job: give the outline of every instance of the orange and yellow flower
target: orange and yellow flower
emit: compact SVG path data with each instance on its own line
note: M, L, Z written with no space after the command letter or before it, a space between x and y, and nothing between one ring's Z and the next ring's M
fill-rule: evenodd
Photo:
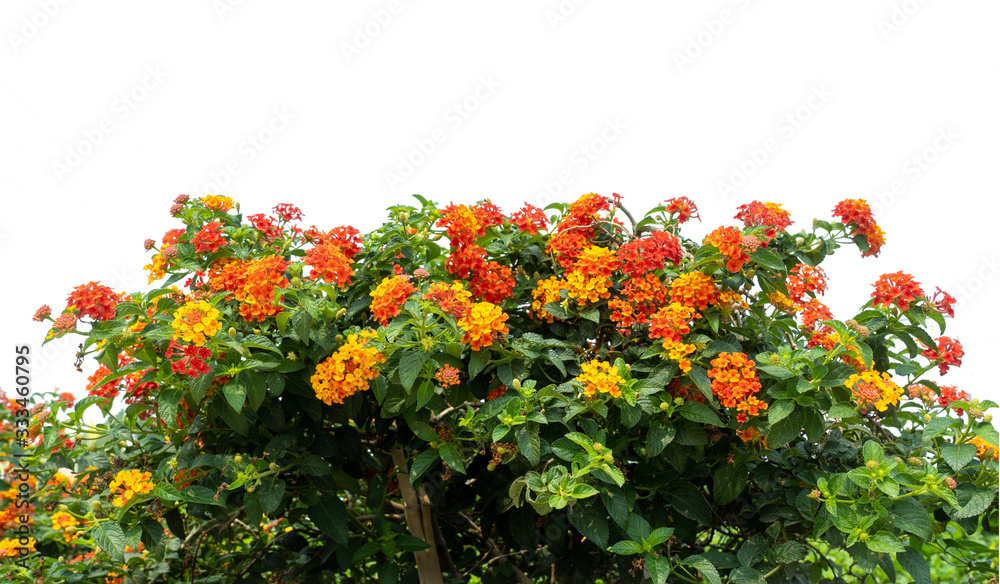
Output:
M453 385L458 385L460 382L460 373L458 369L449 365L445 365L437 370L435 374L435 379L439 382L441 386L446 388Z
M119 471L109 487L114 494L113 504L117 507L123 507L136 495L152 492L153 486L150 472L144 472L133 469Z
M875 290L872 294L873 306L888 306L893 303L901 310L906 311L912 302L926 295L911 275L900 271L889 274L883 274L873 286Z
M861 235L867 240L868 250L862 253L862 257L877 256L885 242L885 234L875 221L870 207L865 200L857 199L847 199L838 203L833 210L834 215L840 216L841 222L851 227L851 237Z
M208 337L214 336L221 328L220 313L217 309L206 301L190 301L181 306L173 315L174 319L171 325L174 330L173 339L182 339L199 347L205 346Z
M500 307L488 302L481 302L472 305L465 315L459 319L458 324L465 333L462 342L470 344L471 350L476 351L493 343L495 335L508 333L509 329L504 323L509 319L508 315L504 313Z
M51 520L53 529L58 530L63 532L63 537L65 542L68 543L72 542L77 537L75 533L69 533L65 530L70 527L74 528L82 523L78 521L68 513L59 511L52 515Z
M234 208L234 201L230 197L224 196L209 195L202 197L201 201L207 209L222 212L226 212Z
M886 411L889 405L897 405L901 396L904 391L894 383L888 373L884 372L880 373L876 371L866 371L858 374L854 374L845 382L845 386L852 391L854 401L861 407L873 406L880 412Z
M378 364L385 362L385 357L375 346L366 346L369 341L377 336L374 331L364 330L355 334L349 334L345 343L332 355L318 365L314 374L311 378L311 383L317 397L328 405L335 403L341 404L345 398L369 388L369 381L379 377Z
M708 372L713 393L724 407L734 408L738 411L737 420L742 423L746 421L748 415L757 416L760 410L767 410L768 404L759 400L755 395L762 387L757 377L755 365L745 354L721 352L716 358L711 361L712 367Z
M739 229L732 227L719 227L708 235L703 242L717 247L726 259L726 268L732 272L738 272L750 258L745 252L743 244L743 237Z
M995 461L1000 461L1000 455L998 455L998 450L997 446L987 442L978 437L971 438L970 443L976 446L977 450L977 457L984 460L991 458Z
M625 381L618 373L616 368L610 362L595 360L581 364L582 373L575 379L583 385L584 394L590 398L599 392L608 394L616 398L621 395L620 387Z
M416 289L404 275L384 278L370 294L373 298L371 306L372 316L380 322L382 326L386 326L389 320L400 314L402 306L406 300Z
M689 307L704 310L710 305L718 304L720 291L716 286L712 278L700 272L691 272L682 274L670 283L670 302L677 302Z

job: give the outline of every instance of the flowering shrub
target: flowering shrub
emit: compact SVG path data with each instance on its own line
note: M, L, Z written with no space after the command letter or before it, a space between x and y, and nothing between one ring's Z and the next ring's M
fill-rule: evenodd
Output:
M12 537L21 497L34 515L31 545L40 553L4 568L4 575L40 582L469 582L807 582L894 581L900 569L919 582L931 582L930 567L947 562L972 579L996 575L998 437L988 411L997 405L925 376L962 366L962 343L943 334L955 300L939 288L932 298L905 272L882 275L859 313L836 315L818 299L828 287L822 260L849 243L877 256L886 239L864 201L846 199L833 210L836 221L794 219L778 204L755 202L740 207L733 219L698 242L682 236L681 224L701 217L691 199L670 199L637 220L613 197L592 194L542 210L527 204L509 217L492 203L394 206L388 222L364 236L351 227L304 227L302 211L287 203L246 217L229 197L178 198L169 211L183 225L147 242L150 290L114 291L94 281L74 289L60 315L43 305L33 319L52 323L45 338L81 335L80 362L94 368L83 400L52 392L36 404L2 399L0 436L9 441L26 432L33 483L22 483L9 460L0 489L0 530ZM11 422L18 410L31 410L28 429ZM15 555L16 540L7 537L0 554Z

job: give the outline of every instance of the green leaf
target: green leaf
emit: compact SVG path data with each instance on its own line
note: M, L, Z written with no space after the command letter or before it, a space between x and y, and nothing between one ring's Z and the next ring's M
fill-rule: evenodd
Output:
M778 400L772 404L768 409L768 418L769 424L773 425L790 415L795 408L795 403L791 400Z
M538 424L534 423L528 423L517 427L515 431L515 436L519 450L525 457L532 466L539 464L541 452Z
M490 350L487 348L483 348L478 351L472 351L468 371L470 381L474 379L486 366L489 362L490 358Z
M124 533L120 526L113 520L106 520L98 523L90 530L90 534L94 539L98 546L109 554L117 561L123 561L126 544L126 538Z
M729 503L736 499L746 486L749 478L749 472L746 464L742 462L732 464L722 464L718 467L713 475L713 497L716 504L720 505L724 505Z
M917 501L911 498L896 500L889 510L892 525L900 529L913 534L925 541L933 540L933 527L927 509Z
M676 435L676 428L670 423L658 418L651 422L648 430L646 442L646 451L647 456L654 457L660 454L666 446L672 442Z
M278 479L273 475L263 477L259 490L259 496L262 509L264 513L269 515L278 509L280 503L285 491L285 481Z
M427 471L432 465L436 464L440 457L438 451L432 448L428 448L416 456L409 468L410 481L415 481Z
M729 575L729 581L733 584L766 584L766 581L760 571L746 566L740 566L733 570Z
M171 428L176 428L176 418L181 397L181 391L174 389L164 389L157 397L157 408L159 417Z
M698 365L693 365L687 375L695 384L709 402L713 401L713 395L710 381L708 377L705 369Z
M914 581L914 584L934 584L931 577L930 568L925 558L922 553L911 547L907 546L903 551L896 554L895 558L903 569L909 574Z
M256 491L252 493L246 493L244 497L243 504L249 525L258 525L262 522L263 512L259 498L259 494Z
M649 536L647 542L651 548L665 543L674 532L674 528L666 527L661 527L652 531Z
M421 373L423 366L430 356L430 353L413 349L404 352L401 357L399 363L399 371L400 381L407 393L411 391L415 381Z
M247 397L247 390L244 384L237 378L231 380L224 385L223 389L223 393L227 401L234 411L239 413L242 409Z
M308 345L310 333L312 329L313 319L307 311L299 309L293 314L290 320L296 338L304 345Z
M863 449L863 455L866 462L881 462L884 457L884 450L880 444L872 439L865 442Z
M713 410L708 406L703 403L691 400L684 403L677 411L683 418L700 423L709 424L719 427L724 425Z
M583 535L603 549L607 547L609 534L608 518L601 506L590 501L583 501L574 505L568 517L571 524Z
M399 566L394 563L380 563L377 568L378 580L379 584L395 584L398 582L399 574Z
M430 379L426 379L421 385L417 393L416 404L417 408L422 408L435 396L436 392L435 384Z
M640 543L630 540L624 540L616 543L609 548L610 552L620 555L633 555L643 553L643 547Z
M930 440L943 434L947 428L959 421L946 415L934 417L927 423L923 431L922 438L924 445L930 445Z
M794 563L805 559L809 549L802 543L791 541L780 545L775 548L773 556L775 561L779 563Z
M397 550L404 552L411 552L422 551L430 548L429 544L422 540L414 536L408 535L400 536L396 541Z
M506 425L500 424L493 428L491 437L493 442L498 442L510 431L510 427Z
M709 584L722 584L719 574L714 565L707 559L699 555L693 555L681 560L682 564L694 567Z
M742 545L737 553L737 558L743 566L750 567L763 560L769 547L768 539L758 534L748 540Z
M989 444L995 446L1000 446L1000 436L998 432L991 422L981 422L975 426L975 432L978 437Z
M854 408L847 404L839 403L841 404L834 404L827 413L827 417L834 419L840 419L853 417L857 417L857 410Z
M320 498L317 503L308 507L308 516L318 528L338 543L346 546L348 541L348 515L346 507L338 495L331 494Z
M444 462L455 471L464 474L466 472L463 459L457 447L452 442L443 442L439 444L438 452Z
M971 444L946 444L941 447L941 453L943 458L952 469L956 471L960 470L975 457L977 450L976 446Z
M758 250L748 255L761 265L770 269L781 273L785 273L785 266L778 254L766 248L758 248Z
M769 449L777 449L799 436L803 423L801 410L797 409L776 424L773 424L767 433L768 445Z
M896 536L886 531L879 531L868 539L865 543L869 550L879 553L893 553L905 551L905 547L901 544Z

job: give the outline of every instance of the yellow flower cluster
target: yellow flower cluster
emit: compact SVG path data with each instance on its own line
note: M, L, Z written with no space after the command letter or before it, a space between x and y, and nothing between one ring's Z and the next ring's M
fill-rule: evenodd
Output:
M27 548L32 552L36 551L35 548L36 540L33 538L29 538L27 545L20 545L18 538L5 538L0 543L0 558L7 557L15 557L20 555L18 548L23 547Z
M693 344L687 344L677 341L673 341L668 339L663 342L664 349L668 351L668 356L670 360L677 362L682 372L686 373L692 370L692 366L691 361L686 358L698 348Z
M593 360L581 365L582 373L575 379L584 386L584 392L589 398L598 392L610 394L614 398L621 396L620 386L625 380L619 376L616 368L609 363L604 361Z
M458 321L458 325L465 331L465 335L461 342L470 344L471 350L478 351L483 347L491 345L496 334L505 334L510 331L505 324L509 317L504 313L500 307L489 302L480 302L472 305L466 314Z
M542 308L546 304L559 301L561 300L560 291L567 288L567 283L554 275L544 280L539 281L537 286L532 292L533 301L532 304L532 312L536 318L543 319L550 323L554 322L555 317Z
M969 442L977 447L977 457L983 460L990 458L996 461L1000 459L1000 453L998 450L997 446L991 444L977 437L973 437Z
M69 533L64 530L70 527L75 527L81 523L68 513L59 511L53 514L51 518L53 529L63 531L63 538L66 543L70 543L77 537L75 533Z
M115 495L112 503L117 507L121 507L126 505L135 495L152 492L153 486L151 479L151 473L132 469L120 471L112 482L109 487Z
M377 378L379 373L375 366L386 361L385 356L374 347L365 347L366 343L377 335L374 331L366 330L348 335L346 343L335 353L318 365L314 374L311 378L311 383L318 399L329 405L336 403L341 404L345 398L359 391L368 389L370 380Z
M197 302L191 301L187 302L174 312L174 320L171 325L174 330L174 339L181 338L186 342L191 342L200 347L204 346L207 341L206 337L213 336L220 330L222 325L219 320L220 312L206 301L202 300Z
M888 405L897 405L903 391L891 379L888 373L880 373L876 371L866 371L859 374L854 374L845 382L845 386L851 389L855 400L859 406L871 405L881 412L886 412Z
M201 200L206 208L217 211L224 212L231 210L234 206L234 201L230 197L224 196L208 195L201 198Z

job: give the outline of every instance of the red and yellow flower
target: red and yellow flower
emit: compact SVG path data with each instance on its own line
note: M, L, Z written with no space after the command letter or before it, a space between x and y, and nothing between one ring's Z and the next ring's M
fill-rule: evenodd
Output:
M901 396L904 391L894 383L888 373L884 372L880 373L876 371L867 371L851 375L849 379L845 382L845 386L852 391L854 401L861 407L874 407L881 412L886 411L889 405L897 405Z
M389 320L397 316L406 300L416 289L406 276L392 276L382 280L370 294L373 298L371 309L372 316L380 322L382 326L386 326Z
M748 416L757 416L761 410L767 410L768 404L759 400L756 395L762 387L758 379L754 363L744 353L733 353L721 352L711 363L712 367L708 372L713 392L723 406L736 409L738 413L737 420L741 423L746 421Z

